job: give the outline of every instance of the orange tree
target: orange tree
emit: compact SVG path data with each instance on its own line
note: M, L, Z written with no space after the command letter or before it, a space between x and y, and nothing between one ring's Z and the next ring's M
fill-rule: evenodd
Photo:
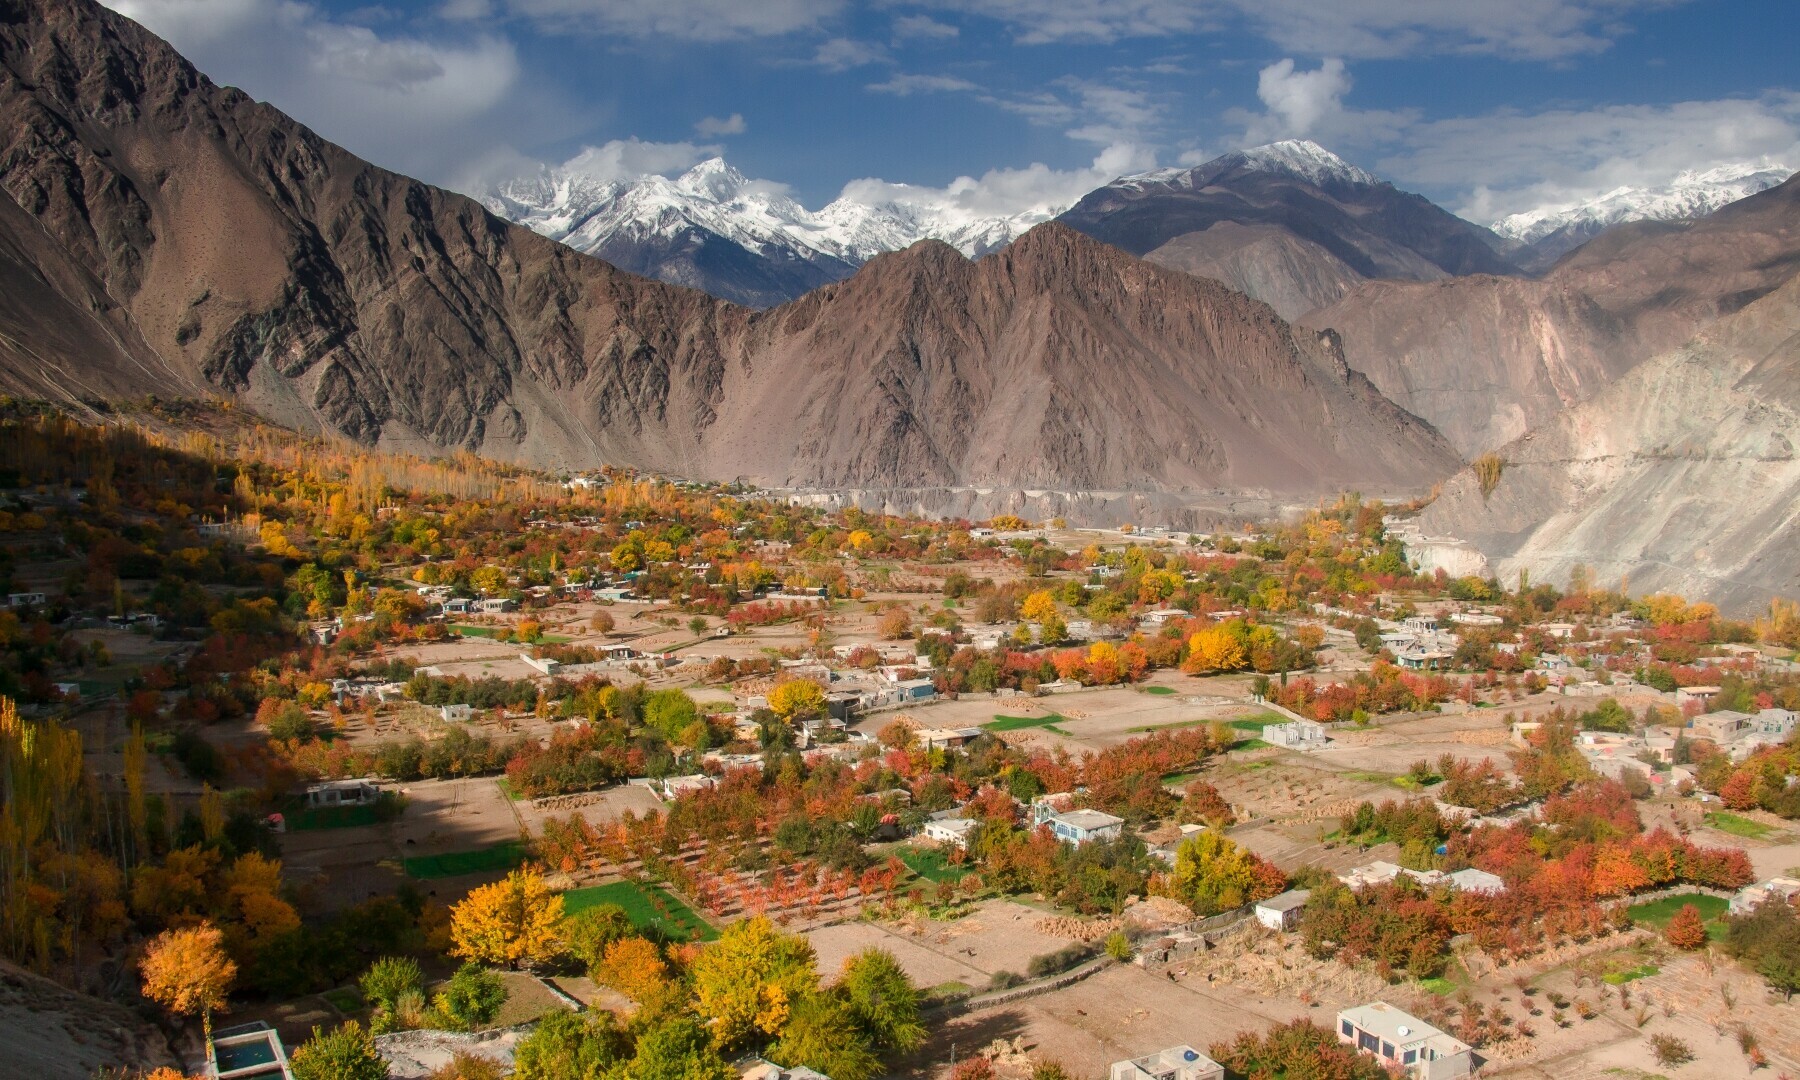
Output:
M564 948L560 932L563 914L563 897L550 891L541 874L531 869L514 870L506 879L474 889L452 909L452 953L466 959L489 964L515 966L548 962L558 956Z
M228 991L237 973L236 965L225 953L222 932L208 923L197 926L168 930L152 940L140 964L143 995L180 1017L201 1013L206 1036L210 1042L210 1013L224 1006Z

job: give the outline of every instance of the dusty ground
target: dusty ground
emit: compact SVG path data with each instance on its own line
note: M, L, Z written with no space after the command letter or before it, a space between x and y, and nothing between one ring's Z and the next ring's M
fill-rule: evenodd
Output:
M0 1076L38 1080L87 1080L101 1069L126 1061L145 1067L178 1064L162 1032L137 1015L113 1003L80 994L0 961L0 1066Z
M1005 970L1022 975L1031 957L1065 948L1069 940L1039 932L1038 924L1046 912L1012 900L996 899L977 904L971 914L957 920L941 922L921 919L903 923L850 922L813 930L806 934L817 952L820 972L836 972L851 954L873 945L893 951L918 986L929 988L956 981L973 988L983 988L994 972Z

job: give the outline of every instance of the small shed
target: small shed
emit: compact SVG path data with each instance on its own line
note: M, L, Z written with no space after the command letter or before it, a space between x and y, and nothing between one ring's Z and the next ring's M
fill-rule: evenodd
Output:
M1279 931L1288 931L1298 926L1310 896L1310 890L1289 890L1259 902L1254 906L1254 915L1258 922L1271 929Z

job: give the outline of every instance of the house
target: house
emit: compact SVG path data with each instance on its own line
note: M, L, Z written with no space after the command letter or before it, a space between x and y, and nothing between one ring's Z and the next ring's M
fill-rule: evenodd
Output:
M1474 868L1467 868L1449 874L1446 879L1451 888L1457 891L1483 895L1501 895L1507 891L1504 881L1497 875Z
M1396 654L1396 661L1400 667L1410 670L1440 670L1450 667L1454 658L1454 653L1445 649L1417 647L1404 650Z
M1114 1062L1110 1067L1108 1080L1223 1080L1225 1073L1223 1067L1191 1046L1179 1045L1144 1057Z
M1707 739L1722 745L1736 740L1751 729L1753 717L1749 714L1728 709L1695 716L1689 724L1694 737Z
M516 610L518 606L513 599L501 597L495 597L482 600L479 606L481 612L485 614L497 614L506 613Z
M1692 686L1678 688L1675 692L1677 705L1684 707L1691 703L1696 703L1702 711L1710 706L1711 701L1721 692L1721 688L1717 686Z
M924 836L941 844L958 847L966 847L970 837L980 826L980 821L958 816L928 818L921 830ZM954 815L956 811L947 812Z
M1536 628L1553 639L1567 640L1572 638L1576 628L1576 624L1557 622L1541 624Z
M1789 877L1775 877L1746 887L1734 895L1729 904L1729 913L1733 915L1747 914L1769 901L1791 902L1796 895L1800 895L1800 879Z
M46 594L40 591L11 593L8 597L7 606L14 609L25 607L43 606L46 602Z
M1254 906L1254 915L1258 922L1272 930L1283 931L1294 929L1299 923L1310 895L1310 890L1289 890L1259 902Z
M207 1074L216 1080L294 1080L284 1045L278 1033L264 1021L215 1030L207 1049Z
M896 687L905 702L921 702L935 698L937 694L933 680L921 678L899 681Z
M1504 619L1499 615L1477 612L1460 612L1450 615L1449 621L1456 624L1466 626L1488 628L1498 627L1504 625Z
M446 614L468 614L474 606L474 601L468 598L453 598L443 601L443 609Z
M660 793L665 800L673 801L684 794L709 789L715 786L713 777L703 774L692 774L683 776L663 778L660 782Z
M1378 1058L1388 1066L1398 1066L1415 1080L1439 1080L1470 1075L1474 1065L1472 1050L1469 1045L1385 1002L1376 1002L1343 1010L1338 1015L1338 1034L1340 1041Z
M1317 721L1299 720L1291 722L1263 725L1261 738L1271 745L1300 750L1315 749L1327 746L1328 740L1325 727Z
M472 719L473 713L473 706L468 704L451 704L442 706L439 710L441 718L446 722L466 722Z
M560 662L553 659L536 657L528 653L522 653L518 656L522 662L545 675L554 675L560 666Z
M787 1068L775 1064L761 1057L752 1055L735 1062L732 1067L737 1073L739 1080L831 1080L826 1075L815 1070L802 1066Z
M366 780L339 780L309 785L304 791L304 798L308 808L317 809L334 807L371 805L379 801L380 789L373 783Z
M1389 861L1377 861L1339 875L1339 880L1354 890L1391 882L1403 875L1411 878L1428 889L1442 882L1445 876L1440 870L1418 871L1407 869Z
M1083 809L1070 811L1052 816L1046 822L1058 840L1078 846L1092 841L1118 839L1122 834L1124 822L1122 818L1096 810Z
M936 748L957 748L965 745L982 734L979 728L961 728L959 729L920 729L915 733L915 737L923 748L928 750Z

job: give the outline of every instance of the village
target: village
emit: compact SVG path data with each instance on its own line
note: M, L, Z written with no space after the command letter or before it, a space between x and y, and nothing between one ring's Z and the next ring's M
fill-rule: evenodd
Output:
M206 590L88 570L40 531L14 532L8 616L54 645L19 684L21 721L76 733L85 769L132 824L139 860L107 935L216 920L237 973L229 1014L181 1065L223 1077L300 1076L320 1030L367 1032L391 1077L529 1075L550 1037L580 1040L551 1015L601 1016L634 1039L669 1011L706 1018L705 957L730 955L745 935L801 942L817 988L877 955L909 986L919 1035L886 1040L872 1027L862 1057L808 1050L795 1029L692 1051L759 1080L1108 1076L1116 1080L1250 1076L1297 1052L1333 1076L1730 1076L1800 1066L1787 997L1800 964L1792 901L1800 891L1793 737L1800 700L1789 610L1751 625L1677 598L1519 588L1417 572L1386 531L1402 518L1349 500L1293 522L1200 533L1023 522L931 523L807 509L636 478L497 478L476 512L396 490L355 503L360 464L293 501L299 461L265 447L212 516L195 510L153 546L228 584ZM502 893L561 912L567 926L520 953L469 946L467 919ZM397 957L417 957L425 1001L487 976L501 1005L474 1013L397 1006L372 990L371 973ZM623 920L604 949L583 953L580 934L603 917ZM645 983L608 950L623 939L658 976ZM78 955L48 950L41 969L82 971ZM698 1004L663 1001L675 986L697 987Z

